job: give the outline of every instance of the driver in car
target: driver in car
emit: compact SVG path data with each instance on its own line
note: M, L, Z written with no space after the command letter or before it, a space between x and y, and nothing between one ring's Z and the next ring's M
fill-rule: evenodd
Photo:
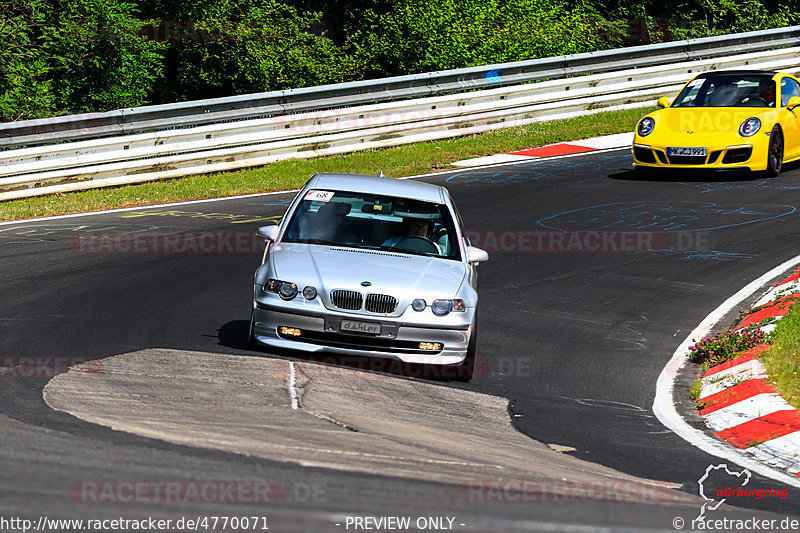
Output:
M757 106L764 105L769 107L773 107L775 96L774 84L772 80L763 80L759 82L758 93L756 96L752 96L744 99L741 103L752 103Z
M393 247L405 239L416 237L421 237L427 240L436 247L437 254L441 255L441 249L438 244L430 240L428 236L432 228L432 221L429 219L405 217L403 221L404 230L403 234L391 237L383 242L383 246Z

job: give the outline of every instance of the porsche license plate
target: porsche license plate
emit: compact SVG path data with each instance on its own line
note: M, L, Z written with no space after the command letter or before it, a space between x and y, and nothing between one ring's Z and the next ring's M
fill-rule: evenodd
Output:
M667 147L667 156L706 156L706 147Z
M346 320L342 320L341 325L341 330L344 331L362 333L375 335L379 335L381 331L381 324L366 322Z

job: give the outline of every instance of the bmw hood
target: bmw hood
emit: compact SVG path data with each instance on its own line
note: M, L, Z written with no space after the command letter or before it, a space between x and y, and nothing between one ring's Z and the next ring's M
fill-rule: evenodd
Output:
M295 282L301 290L306 285L314 285L323 297L323 301L328 305L330 292L336 289L356 290L364 294L375 293L392 295L402 302L409 302L416 298L424 298L429 302L437 298L455 298L467 273L467 265L459 261L438 258L362 249L292 243L279 243L269 252L274 278Z

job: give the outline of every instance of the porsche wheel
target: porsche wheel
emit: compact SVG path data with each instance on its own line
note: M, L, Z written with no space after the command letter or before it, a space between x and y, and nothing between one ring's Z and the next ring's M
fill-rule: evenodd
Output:
M776 125L773 129L770 135L769 148L768 154L767 167L764 173L765 177L776 177L782 170L784 147L784 141L781 129Z

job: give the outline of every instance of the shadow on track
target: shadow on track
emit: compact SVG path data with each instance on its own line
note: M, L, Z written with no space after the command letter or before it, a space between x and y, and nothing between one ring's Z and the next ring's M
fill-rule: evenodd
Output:
M733 182L756 181L769 178L763 177L760 172L752 172L745 170L711 170L699 169L658 169L646 170L622 169L618 172L609 174L607 178L622 181L643 181L654 182L658 181L669 182ZM783 164L782 174L800 168L800 161Z
M699 182L718 181L722 182L739 181L754 181L762 179L758 173L754 173L747 171L733 171L715 172L706 170L694 169L681 169L680 173L673 170L650 170L646 171L628 169L615 173L609 174L607 178L622 181L641 181L654 182L658 181L669 182Z
M318 375L335 374L340 369L356 370L399 377L438 381L461 381L457 367L440 367L432 365L412 364L389 358L328 354L313 354L262 346L255 348L248 348L249 321L244 320L235 320L225 324L218 330L219 345L250 352L248 356L272 356L287 360L319 364L329 368L329 370L320 370ZM488 373L488 360L477 356L474 371L475 378Z

